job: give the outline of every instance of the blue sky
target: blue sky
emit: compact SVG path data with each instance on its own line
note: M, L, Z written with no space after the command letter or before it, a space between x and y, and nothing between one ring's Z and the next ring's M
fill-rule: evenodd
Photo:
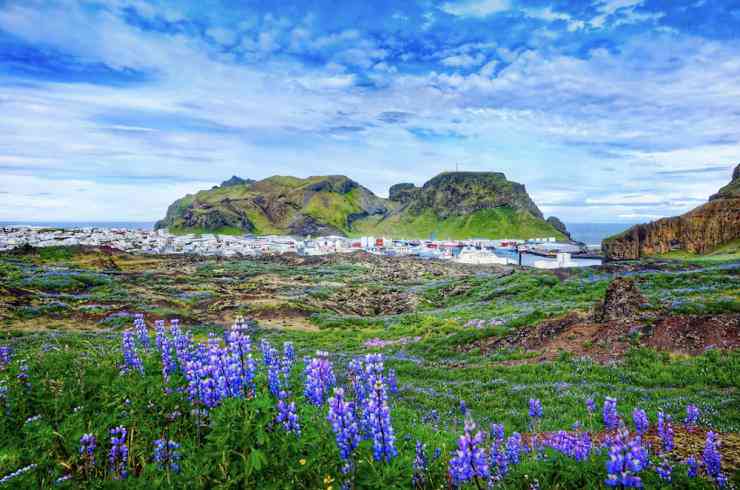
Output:
M335 1L176 1L112 0L68 1L0 0L0 220L153 220L163 217L167 204L186 193L211 186L233 175L258 179L277 174L299 175L346 174L383 196L394 182L422 183L438 173L449 169L502 171L524 185L544 212L570 222L643 221L692 209L727 181L740 152L740 1L600 0L562 1L475 0Z

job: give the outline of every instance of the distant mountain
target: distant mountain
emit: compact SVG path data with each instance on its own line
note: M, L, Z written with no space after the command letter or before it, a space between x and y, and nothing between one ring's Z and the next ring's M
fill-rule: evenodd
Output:
M633 226L621 234L608 238L602 242L602 248L607 258L611 260L636 259L645 256L667 253L674 250L681 250L692 253L705 254L727 243L740 238L740 163L734 170L731 182L711 197L708 202L680 216L661 219L650 223Z
M381 198L356 182L344 176L317 176L305 178L274 176L257 182L233 177L215 188L180 198L168 208L166 217L156 224L156 228L168 228L174 232L199 232L313 235L381 235L390 237L425 238L434 235L440 238L456 239L474 237L503 238L526 238L548 236L564 238L568 231L556 217L546 221L523 185L507 180L504 174L491 172L450 172L438 175L419 188L410 183L391 186L388 199Z

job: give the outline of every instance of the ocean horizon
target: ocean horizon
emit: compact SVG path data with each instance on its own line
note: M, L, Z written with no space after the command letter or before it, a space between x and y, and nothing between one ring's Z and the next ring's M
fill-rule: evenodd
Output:
M150 230L154 228L155 221L71 221L67 222L61 221L0 221L0 226L25 226L59 228L70 228L70 229L91 227L127 229ZM603 239L621 232L629 228L635 223L566 223L567 228L574 240L590 245L599 245Z

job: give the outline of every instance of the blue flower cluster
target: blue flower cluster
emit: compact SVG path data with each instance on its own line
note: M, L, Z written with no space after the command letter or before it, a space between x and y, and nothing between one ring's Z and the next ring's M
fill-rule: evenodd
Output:
M545 441L545 445L550 447L561 453L578 461L584 461L590 456L592 447L591 435L587 432L583 432L576 434L565 431L559 431Z
M621 428L614 437L608 441L608 459L606 464L607 474L606 485L613 487L632 488L643 488L642 478L638 475L649 466L649 458L647 449L642 445L642 441L640 435L629 440L629 433L625 428Z
M177 474L180 470L180 463L181 455L179 451L180 445L172 440L158 439L154 441L154 454L153 459L158 465L160 469L171 471Z
M114 479L125 479L128 475L128 447L126 443L127 432L126 428L119 426L110 430L111 438L111 447L108 459L111 473Z
M316 357L309 360L305 368L305 372L306 380L304 393L307 399L313 404L321 407L329 394L332 387L336 384L336 380L331 363L328 359L328 353L319 351Z
M702 456L703 462L707 475L714 479L718 486L723 489L727 484L727 479L721 470L721 456L719 452L719 442L716 435L713 431L709 431L706 436L705 445Z
M428 468L428 460L426 455L425 446L422 442L417 440L416 442L415 455L413 466L412 486L416 489L422 489L426 487Z
M12 359L12 349L8 346L0 346L0 370L4 370L10 363Z
M146 350L150 349L151 345L149 336L145 320L144 315L139 313L134 315L134 328L139 341L143 348Z
M543 417L543 409L541 401L538 399L529 399L529 417L535 419Z
M686 417L684 420L684 424L688 429L692 429L696 427L698 423L701 414L699 409L696 405L690 404L686 408Z
M207 345L200 345L196 348L192 346L190 340L178 333L179 337L175 337L174 341L179 363L185 366L184 374L187 381L189 398L194 404L209 409L216 407L226 398L242 398L252 396L254 391L255 363L252 357L250 339L237 327L233 327L226 335L226 345L222 347L220 340L214 337L209 338Z
M39 465L36 464L30 464L15 471L1 478L0 479L0 486L34 469Z
M657 430L661 443L662 452L671 452L674 447L674 434L671 421L671 417L662 411L658 411L657 416Z
M144 366L138 354L133 333L130 331L125 331L122 335L122 350L124 363L121 371L125 373L133 372L137 372L143 375L144 373Z
M276 418L276 423L281 423L286 431L294 433L296 436L300 436L301 430L297 415L295 402L287 402L288 394L284 391L279 392L279 398L277 405L278 414Z
M607 430L616 430L619 426L619 417L617 411L617 399L610 397L606 397L603 406L603 423Z
M632 416L636 431L640 435L644 435L648 431L649 427L649 420L645 411L641 409L637 408L633 412Z
M458 448L449 462L449 474L450 478L454 484L459 486L466 482L475 480L478 486L480 486L479 480L487 480L490 475L489 461L483 446L485 439L485 435L481 430L473 435L475 428L475 424L469 419L465 421L464 434L458 439Z
M346 461L350 461L352 454L360 442L360 437L354 403L344 400L344 388L335 388L333 396L328 400L329 408L327 419L330 423L335 434L336 443L339 450L340 458Z
M97 446L97 442L96 438L93 434L87 433L80 437L80 454L85 462L85 466L87 467L95 465L95 458L94 453Z
M365 359L365 371L368 385L371 387L363 406L363 424L373 442L373 456L376 461L384 460L388 462L397 455L394 432L391 422L387 391L383 373L383 359L381 354L368 354Z

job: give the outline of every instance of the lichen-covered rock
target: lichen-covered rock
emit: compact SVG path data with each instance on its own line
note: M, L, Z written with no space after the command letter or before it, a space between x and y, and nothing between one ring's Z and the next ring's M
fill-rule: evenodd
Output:
M643 304L648 302L641 293L632 279L618 277L610 283L605 294L604 300L596 304L594 310L594 320L598 322L604 322L626 320L633 318L638 314Z
M740 164L734 171L732 182L723 188L707 203L681 216L661 219L650 223L634 226L622 233L603 241L602 248L607 259L612 260L629 260L652 255L668 253L673 250L681 250L693 253L704 254L728 242L740 238Z

